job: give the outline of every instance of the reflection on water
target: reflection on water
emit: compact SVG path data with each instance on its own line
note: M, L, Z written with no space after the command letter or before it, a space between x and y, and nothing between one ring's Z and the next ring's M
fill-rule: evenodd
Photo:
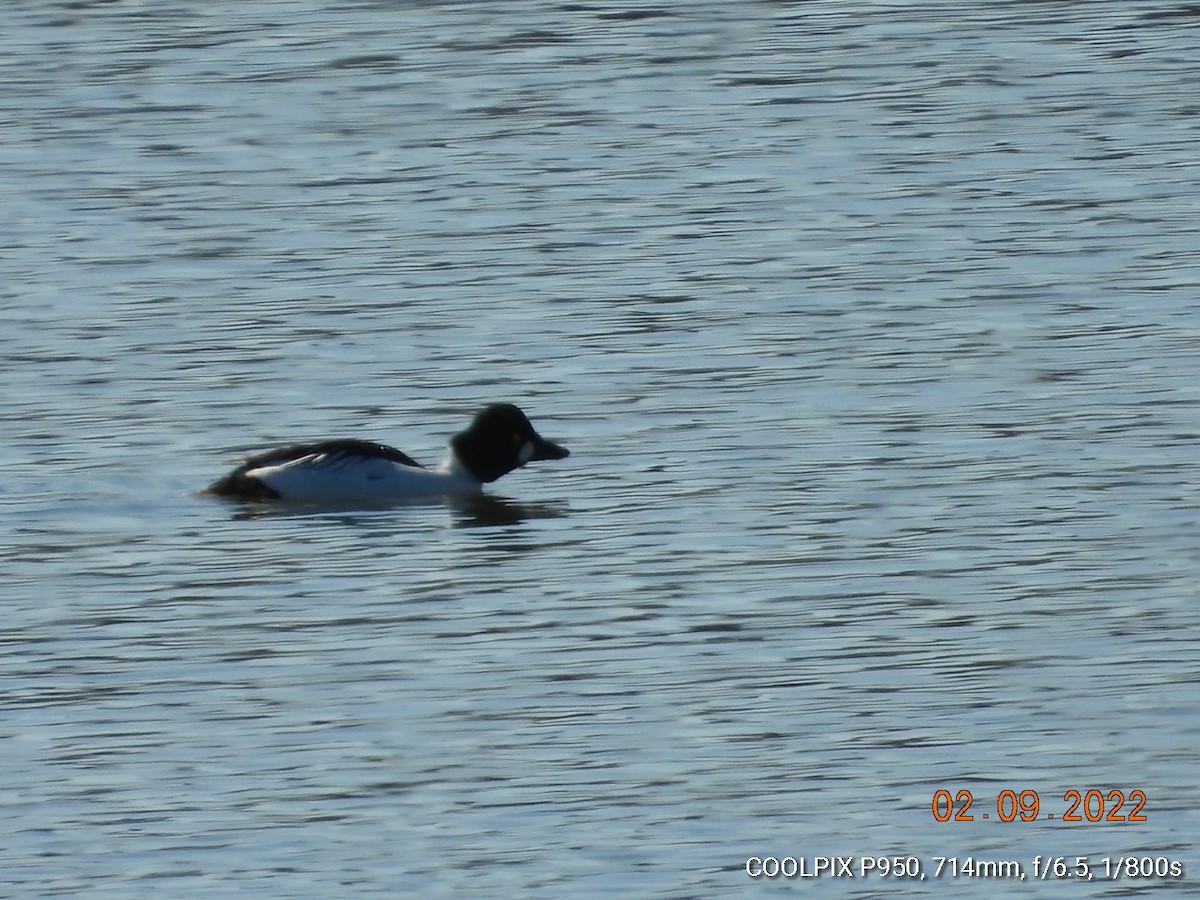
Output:
M454 526L466 528L517 525L532 519L559 518L568 515L568 504L561 502L521 503L501 497L483 493L445 496L427 496L374 501L304 503L280 501L246 502L212 498L211 502L219 503L232 509L232 518L236 520L289 517L315 519L322 523L335 524L351 528L378 527L386 518L381 514L388 510L437 507L447 510Z
M406 894L716 896L745 891L747 856L890 854L1032 860L1036 855L1163 855L1195 867L1197 644L1197 202L1194 19L1186 4L708 4L619 9L579 4L215 3L204 6L15 3L1 13L6 215L0 223L0 471L4 749L0 895L315 897ZM513 398L570 434L571 459L506 477L501 495L351 509L229 504L191 493L227 469L229 448L344 433L400 445L429 460L477 407ZM1144 790L1147 823L940 825L928 813L935 790ZM830 895L874 896L876 883L826 882ZM956 880L955 895L995 896L988 880ZM1074 882L1073 897L1109 890Z
M482 494L482 495L459 498L451 503L455 516L455 526L468 528L516 525L533 519L556 519L569 516L569 504L562 502L522 503L499 497Z

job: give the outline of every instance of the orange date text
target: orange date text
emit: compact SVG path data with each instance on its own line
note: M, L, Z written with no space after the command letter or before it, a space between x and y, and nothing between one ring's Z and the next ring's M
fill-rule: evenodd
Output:
M940 788L933 793L931 806L933 818L939 822L968 822L993 819L1006 823L1056 819L1065 822L1147 822L1144 812L1147 801L1146 793L1140 789L1125 791L1118 789L1102 790L1101 789L1067 790L1062 796L1062 803L1049 807L1043 804L1038 791L1029 789L999 791L994 800L977 798L970 789L949 790Z

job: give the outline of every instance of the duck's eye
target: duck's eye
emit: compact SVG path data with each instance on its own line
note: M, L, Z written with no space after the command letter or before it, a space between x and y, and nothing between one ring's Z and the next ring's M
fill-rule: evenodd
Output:
M519 445L522 441L522 435L515 431L512 435L512 441L515 445Z

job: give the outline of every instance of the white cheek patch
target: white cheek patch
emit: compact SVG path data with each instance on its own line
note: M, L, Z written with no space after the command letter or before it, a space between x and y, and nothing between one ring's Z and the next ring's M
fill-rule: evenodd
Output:
M534 446L532 442L526 441L522 446L518 454L519 465L524 465L529 462L534 454L535 450Z

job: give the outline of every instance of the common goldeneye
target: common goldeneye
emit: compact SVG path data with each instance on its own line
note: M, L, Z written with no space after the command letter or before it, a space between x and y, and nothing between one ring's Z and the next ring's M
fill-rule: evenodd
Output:
M425 468L400 450L370 441L345 439L290 446L252 456L232 472L207 487L204 493L244 500L281 500L301 502L380 501L444 494L478 493L487 484L533 460L554 460L568 457L569 450L541 437L517 405L496 403L481 410L467 429L450 439L448 458L436 469Z

